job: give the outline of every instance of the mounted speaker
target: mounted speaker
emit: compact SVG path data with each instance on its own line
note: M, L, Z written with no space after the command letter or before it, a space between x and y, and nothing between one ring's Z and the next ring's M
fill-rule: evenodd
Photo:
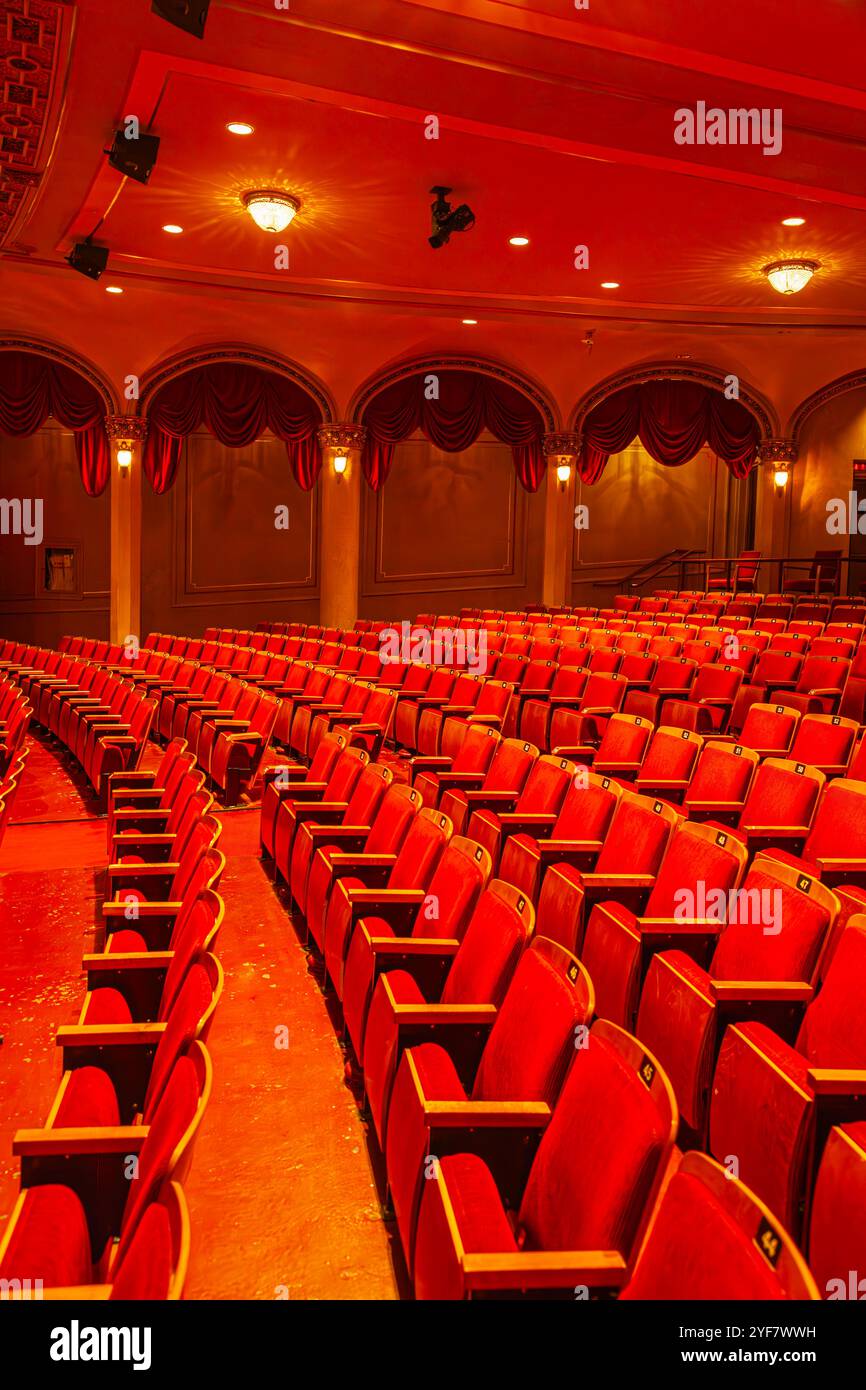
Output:
M126 176L143 184L147 184L155 165L159 150L160 140L156 136L140 134L134 139L127 138L124 130L118 130L115 134L111 149L107 152L110 165Z
M210 0L152 0L151 8L153 13L180 29L200 39L204 38L204 31L207 18Z
M107 267L109 252L108 247L96 246L87 241L74 243L70 254L67 258L68 264L75 270L93 280L98 280Z

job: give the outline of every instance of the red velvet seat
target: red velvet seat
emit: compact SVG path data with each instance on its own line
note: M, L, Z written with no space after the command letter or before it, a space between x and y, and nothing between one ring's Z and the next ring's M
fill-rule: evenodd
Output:
M389 892L369 907L369 914L358 917L346 955L343 988L343 1014L345 1027L357 1059L363 1059L366 1020L373 991L381 972L393 969L411 969L422 982L441 984L453 954L458 947L479 896L491 877L492 868L489 855L482 847L463 837L454 836L445 848L428 885Z
M344 964L357 920L368 910L375 916L377 902L397 890L426 888L451 837L454 828L446 815L423 808L412 816L395 852L331 856L330 867L336 879L325 909L323 938L321 946L327 976L339 998L343 998ZM312 908L312 871L308 906ZM418 795L407 790L407 798Z
M172 805L184 776L195 763L184 740L173 740L167 745L160 763L153 771L116 773L109 777L107 792L107 835L109 849L115 829L115 817L118 812L133 809L149 809L166 810Z
M703 738L687 728L660 725L654 732L640 768L635 777L635 788L640 794L665 799L677 805L684 799L703 747Z
M805 713L799 725L789 755L792 761L806 763L821 770L827 777L844 777L852 758L859 730L859 722L833 714L823 714Z
M443 792L452 786L459 786L464 779L469 779L469 785L478 785L490 765L500 741L498 730L485 725L471 725L461 727L460 721L448 719L446 728L460 734L461 741L455 755L420 755L410 761L410 776L426 807L436 807Z
M714 660L700 666L686 702L672 697L662 703L660 718L662 723L692 730L704 734L724 731L729 721L736 697L743 679L743 670L739 667Z
M711 896L715 892L727 893L739 885L746 865L746 848L729 832L685 821L679 825L671 837L641 915L617 900L596 902L589 916L581 955L594 982L599 1015L630 1028L633 1024L645 974L654 952L677 945L700 962L705 962L719 931L719 918Z
M817 1299L820 1293L796 1245L768 1208L741 1182L703 1153L686 1153L662 1197L631 1277L620 1294L620 1301L769 1301Z
M150 1125L109 1127L100 1137L97 1151L87 1130L65 1134L65 1151L57 1154L55 1140L41 1131L20 1131L14 1146L22 1161L22 1190L0 1242L0 1279L41 1280L45 1290L71 1290L112 1280L113 1269L122 1270L132 1240L148 1207L169 1178L181 1180L190 1160L191 1148L209 1099L212 1082L210 1059L202 1044L194 1042L188 1055L178 1059ZM130 1154L137 1156L137 1181L130 1183L127 1177ZM35 1161L40 1164L38 1182L31 1186L28 1177Z
M586 1048L578 1049L549 1124L543 1116L525 1118L523 1133L543 1132L530 1169L492 1170L475 1148L441 1158L435 1179L424 1182L415 1243L414 1276L416 1297L424 1300L523 1294L544 1290L574 1297L575 1288L614 1290L626 1280L637 1252L640 1234L672 1150L676 1122L671 1090L661 1069L637 1041L604 1020L593 1025ZM516 1229L507 1218L505 1200L516 1210Z
M799 853L807 837L825 781L823 773L804 764L784 759L766 758L757 769L735 831L752 854L764 848L784 846L794 853Z
M830 1124L859 1119L866 1078L866 1015L861 1006L866 979L866 917L853 916L843 930L821 988L807 1008L794 1048L760 1021L731 1024L724 1036L714 1077L710 1114L710 1151L721 1159L732 1152L738 1156L740 1176L779 1216L797 1238L801 1230L803 1209ZM755 1126L754 1115L770 1116L772 1124Z
M327 782L340 754L345 747L345 739L340 736L330 734L322 739L308 770L297 764L281 763L266 770L263 775L263 784L261 801L260 838L261 851L264 858L274 858L274 840L277 812L282 799L289 794L290 788L306 783L312 786Z
M821 794L811 828L799 854L792 854L774 846L764 849L762 856L780 860L805 873L814 874L831 887L866 886L866 783L840 777L826 783Z
M855 1299L862 1301L866 1291L866 1159L866 1121L832 1127L823 1151L812 1200L809 1227L808 1253L810 1266L821 1295L832 1301Z
M755 861L735 899L724 906L720 933L706 970L681 949L659 952L650 961L637 1016L637 1034L657 1055L673 1083L684 1125L700 1144L704 1141L711 1078L725 1026L738 1021L760 1020L784 1036L793 1037L813 990L822 953L841 908L836 896L815 879L785 865L761 857Z
M500 1132L514 1116L523 1119L531 1106L535 1118L554 1105L577 1047L584 1044L594 1007L592 985L576 958L556 943L537 937L521 957L479 1058L454 1055L437 1038L436 1028L431 1029L432 1040L404 1050L395 1078L388 1115L386 1155L388 1182L404 1254L411 1272L416 1217L427 1166L450 1152L461 1152L468 1133L481 1124L488 1128L492 1145L507 1158L508 1142Z
M530 820L507 822L504 828L507 835L501 856L499 876L523 891L536 903L547 868L554 863L567 863L583 869L592 867L602 853L620 795L620 787L610 779L578 769L573 776L560 810L535 813Z
M488 1026L492 1024L524 947L534 931L534 910L527 898L509 885L494 879L480 896L457 949L449 953L450 963L443 983L417 977L411 968L394 969L378 976L367 1016L363 1062L365 1092L380 1145L384 1148L391 1089L403 1050L430 1039L432 1026L439 1028L436 1036L452 1047L473 1047L477 1053Z
M439 808L448 816L458 833L464 833L470 816L476 811L496 809L513 810L531 770L539 755L535 746L516 739L505 738L500 741L484 774L474 779L462 778L460 786L450 786L444 789L439 799Z
M251 718L244 728L222 726L217 734L211 755L209 771L212 778L223 791L228 805L236 802L242 790L251 791L255 786L263 759L271 740L280 703L276 696L264 694L259 701Z
M658 725L662 703L669 698L687 698L695 679L698 668L694 661L673 655L659 657L654 676L648 689L629 688L622 707L624 712L641 716Z
M368 755L362 750L343 747L326 780L314 782L307 778L301 783L290 782L285 785L272 781L269 790L278 796L273 834L274 858L277 871L287 883L290 878L290 870L294 839L297 826L297 810L316 801L345 802L350 795L362 770L369 762Z
M549 689L543 693L527 694L521 707L519 729L521 737L543 750L551 748L551 725L558 710L578 705L590 673L580 666L561 665L555 670Z
M378 821L384 798L393 780L393 772L378 763L364 766L346 802L311 802L307 807L296 805L297 827L293 846L289 882L293 899L302 914L306 914L308 876L318 849L322 849L326 859L329 852L361 852ZM381 829L377 838L380 848L378 852L387 852L394 847L391 838L383 843ZM400 787L400 797L391 798L400 807L407 789ZM394 811L385 810L385 821L395 820Z
M769 696L770 701L786 704L804 713L835 713L840 700L842 691L851 667L851 660L835 655L809 655L804 660L797 682L792 690L782 689L773 690Z
M512 808L503 800L501 809L497 809L498 797L493 806L474 809L475 797L471 799L470 807L471 811L467 832L469 838L484 847L491 856L494 872L498 870L500 855L503 843L508 836L538 828L537 816L549 817L558 815L577 770L576 765L565 759L545 755L536 759ZM447 810L444 797L442 809Z
M732 825L736 824L744 808L759 762L759 755L753 750L741 744L711 740L704 745L682 800L683 810L688 818L696 821L707 820Z
M421 692L411 695L401 692L396 705L394 727L394 738L397 745L413 752L418 750L418 726L422 712L426 709L435 710L448 703L452 695L457 677L454 671L441 667L432 668L426 688Z

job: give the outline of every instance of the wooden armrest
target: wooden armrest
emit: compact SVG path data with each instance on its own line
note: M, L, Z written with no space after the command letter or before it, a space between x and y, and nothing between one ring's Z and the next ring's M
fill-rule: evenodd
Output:
M535 1289L572 1289L579 1286L620 1288L626 1281L628 1270L622 1255L618 1251L523 1252L463 1255L463 1273L467 1288L475 1292Z
M33 1129L19 1129L13 1137L12 1150L14 1155L23 1158L43 1158L51 1156L120 1155L139 1153L149 1131L148 1125Z

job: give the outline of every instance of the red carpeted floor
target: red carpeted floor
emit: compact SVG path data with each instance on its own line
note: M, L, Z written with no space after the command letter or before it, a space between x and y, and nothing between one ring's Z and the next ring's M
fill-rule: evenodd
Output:
M227 981L207 1042L214 1062L214 1090L185 1186L192 1222L192 1254L186 1298L390 1299L398 1296L390 1228L383 1222L365 1128L343 1076L344 1062L332 1021L285 908L258 858L258 810L240 809L221 813L227 868L220 887L227 909L217 948ZM40 1124L47 1113L60 1075L54 1037L58 1025L76 1021L83 995L80 956L93 947L107 853L104 821L58 755L35 739L13 817L0 853L0 1086L0 1229L18 1192L18 1168L10 1153L15 1129ZM276 1047L277 1030L288 1029L289 1048Z

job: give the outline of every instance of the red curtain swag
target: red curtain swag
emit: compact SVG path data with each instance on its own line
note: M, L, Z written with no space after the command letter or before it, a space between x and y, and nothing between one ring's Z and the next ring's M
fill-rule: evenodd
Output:
M73 431L82 484L90 496L99 496L108 484L110 473L110 450L105 428L105 405L97 390L73 369L36 354L20 351L0 352L0 432L17 437L29 436L39 430L50 415L64 427Z
M384 389L367 405L362 419L368 430L361 468L370 487L377 491L387 479L392 464L395 445L419 430L437 447L448 452L460 452L470 447L485 428L499 440L511 445L516 472L523 487L532 493L538 489L544 476L545 460L542 447L543 423L538 409L517 389L490 377L467 371L451 370L435 372L420 372ZM431 374L438 380L438 399L428 400L425 393Z
M155 492L162 495L172 487L177 471L183 439L203 424L224 445L235 448L248 446L267 429L285 442L291 470L299 486L306 491L313 489L321 468L321 456L316 433L322 422L321 410L301 387L283 377L251 365L223 361L194 369L167 383L154 398L148 410L149 427L144 454L144 472Z
M654 460L666 466L680 466L692 458L706 444L726 462L734 477L744 478L754 465L759 437L757 421L739 401L726 399L720 391L687 381L655 381L619 390L592 410L585 420L579 470L582 481L592 484L601 477L610 455L622 451L637 437Z

